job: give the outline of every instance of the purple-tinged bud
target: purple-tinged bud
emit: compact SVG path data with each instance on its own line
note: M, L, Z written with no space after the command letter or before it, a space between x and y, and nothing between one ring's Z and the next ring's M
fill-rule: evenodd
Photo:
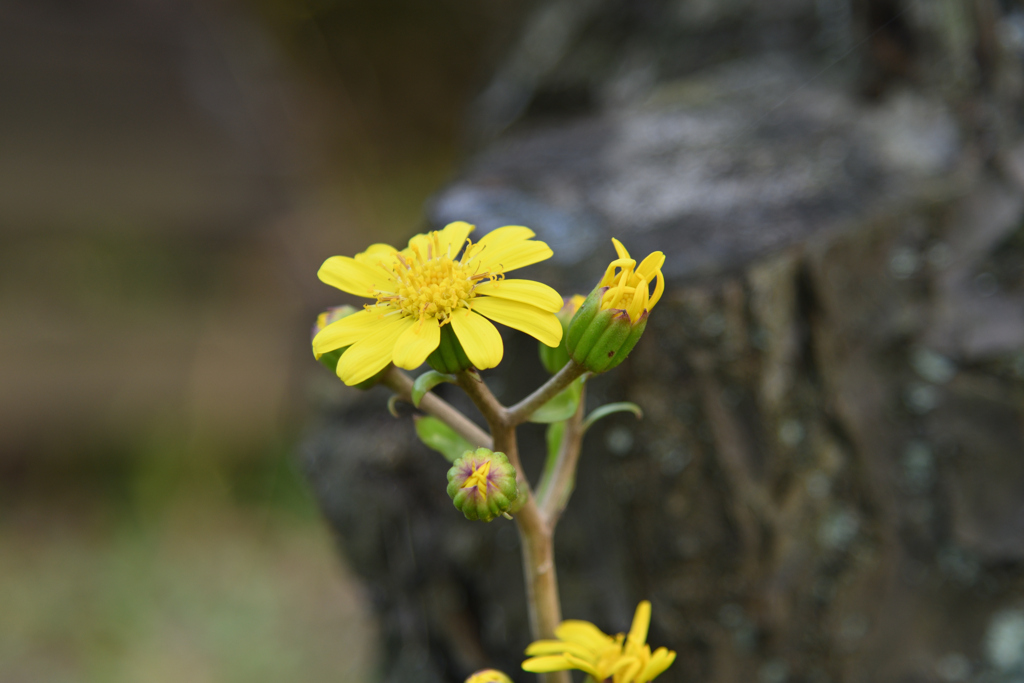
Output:
M501 514L514 511L519 492L516 480L516 472L504 453L491 451L485 448L479 448L474 451L466 451L461 458L457 459L447 473L448 484L447 492L453 503L469 520L490 521Z

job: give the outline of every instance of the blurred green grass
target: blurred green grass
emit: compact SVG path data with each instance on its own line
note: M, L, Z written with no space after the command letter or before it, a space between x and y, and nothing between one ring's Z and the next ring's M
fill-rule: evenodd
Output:
M286 449L268 449L231 463L161 438L107 455L102 468L64 465L49 472L38 468L5 476L0 509L0 680L25 683L176 681L204 682L365 681L371 674L374 633L363 594L346 576L306 489Z

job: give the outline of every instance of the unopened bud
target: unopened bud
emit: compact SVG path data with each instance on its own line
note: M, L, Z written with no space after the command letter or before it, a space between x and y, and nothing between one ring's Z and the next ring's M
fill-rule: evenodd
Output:
M358 311L351 306L344 305L327 309L318 316L311 331L311 337L315 338L319 332L331 324ZM349 347L345 346L319 355L314 349L314 357L322 364L333 372L337 373L337 367L341 357ZM353 386L360 389L368 389L374 387L387 369L387 367L370 378Z
M428 364L435 370L444 374L454 374L472 367L472 363L468 358L451 325L442 325L440 331L440 342L437 348L427 358Z
M555 374L569 362L569 353L566 346L569 323L585 299L582 295L575 295L565 299L563 307L556 315L562 327L563 332L561 341L558 346L551 347L539 342L539 353L542 364L551 375Z
M485 669L476 672L467 678L465 683L512 683L511 679L504 673L495 669Z
M467 451L453 463L447 474L448 483L447 492L453 503L469 520L490 521L501 514L515 511L515 504L519 496L515 470L504 453L491 451L485 448L479 448L474 451Z

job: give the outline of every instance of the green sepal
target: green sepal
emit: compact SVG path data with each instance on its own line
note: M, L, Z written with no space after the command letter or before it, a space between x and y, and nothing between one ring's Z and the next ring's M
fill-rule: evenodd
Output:
M441 373L435 370L431 370L417 377L413 385L411 392L411 399L415 407L419 407L421 401L424 395L438 385L447 382L456 382L454 375Z
M565 344L570 357L577 359L575 352L585 332L590 326L600 309L601 299L608 287L600 287L594 289L586 298L570 322L568 332L565 336Z
M448 426L438 419L431 416L414 416L416 434L423 443L430 448L440 453L450 462L454 462L467 451L472 449L472 445Z
M623 310L609 309L613 314L609 323L592 345L585 359L582 363L589 371L597 373L606 371L615 360L619 350L631 332L630 320L628 314ZM600 320L600 315L595 321Z
M529 422L547 424L568 420L576 412L581 395L582 377L570 383L568 387L548 401L529 416Z
M439 346L427 358L428 364L436 371L443 374L454 374L473 367L450 324L441 326Z
M491 521L504 513L512 511L513 504L520 495L516 480L517 472L508 460L504 453L491 451L485 448L479 448L475 450L466 450L452 465L447 474L448 483L447 492L454 505L468 520ZM464 489L465 483L478 468L489 461L490 467L482 495L477 485Z
M612 359L610 364L602 371L607 371L616 367L626 359L643 334L648 320L649 312L644 310L637 322L633 323L630 332Z

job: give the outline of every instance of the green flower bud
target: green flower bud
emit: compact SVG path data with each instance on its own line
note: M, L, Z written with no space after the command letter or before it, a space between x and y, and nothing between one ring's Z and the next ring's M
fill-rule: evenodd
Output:
M582 295L575 295L564 300L564 304L562 308L556 315L563 328L562 340L558 346L551 347L539 342L539 353L542 364L551 375L555 374L569 362L569 354L566 346L569 324L578 309L585 299Z
M349 305L344 305L327 309L318 316L311 331L311 337L315 338L318 333L330 324L354 313L358 310ZM336 374L337 365L342 355L350 347L346 346L323 354L317 354L314 350L314 357L323 365ZM369 389L376 385L387 369L386 367L372 377L353 386L360 389Z
M512 511L519 496L515 469L503 453L491 451L485 448L479 448L474 451L466 451L461 458L457 459L447 473L448 484L447 492L453 503L469 520L490 521L501 514Z
M427 362L434 370L446 374L454 374L472 367L471 363L450 324L441 326L440 331L440 344L427 358Z
M664 278L660 270L665 260L662 252L653 252L638 266L618 240L612 239L619 257L609 265L601 281L581 305L570 323L565 339L566 348L570 358L594 373L604 372L617 366L625 359L643 334L650 311L659 300L664 290ZM650 285L654 283L654 293L650 292Z

